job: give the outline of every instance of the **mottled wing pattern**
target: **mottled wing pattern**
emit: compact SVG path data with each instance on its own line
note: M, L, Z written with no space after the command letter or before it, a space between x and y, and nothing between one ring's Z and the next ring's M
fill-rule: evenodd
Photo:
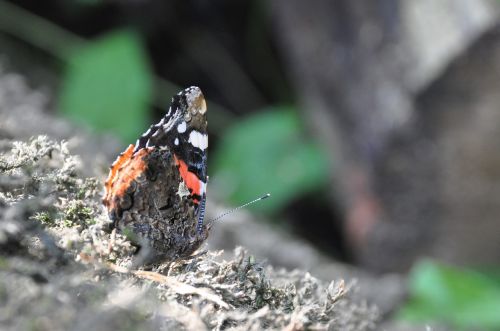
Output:
M103 202L107 208L111 219L119 230L126 228L149 242L157 257L170 260L191 254L208 237L208 229L203 223L206 197L207 171L207 157L208 137L207 133L206 104L201 90L197 87L189 87L173 97L169 110L159 123L152 125L137 141L134 145L130 145L117 159L112 165L109 176L105 184L106 192Z

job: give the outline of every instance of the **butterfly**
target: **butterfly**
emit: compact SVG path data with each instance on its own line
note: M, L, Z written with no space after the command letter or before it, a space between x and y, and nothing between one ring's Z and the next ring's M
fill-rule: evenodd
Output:
M206 101L200 88L193 86L183 90L173 97L167 113L157 124L152 125L135 143L130 145L116 160L112 165L105 186L105 194L103 201L114 228L126 235L139 245L149 247L149 261L171 261L192 255L208 237L210 225L204 223L207 181L207 154L208 142Z

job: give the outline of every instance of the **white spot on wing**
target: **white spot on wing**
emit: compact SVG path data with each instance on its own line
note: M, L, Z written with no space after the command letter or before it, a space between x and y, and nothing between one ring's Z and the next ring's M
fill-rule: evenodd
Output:
M208 146L208 136L197 131L194 130L190 132L188 143L189 141L193 146L198 148L202 150L205 150Z
M175 145L179 145L179 139L177 138L175 138L174 143Z
M164 124L163 125L163 130L166 132L170 131L174 125L179 119L181 116L181 111L177 108L174 113L170 118L168 122Z
M207 184L200 180L200 195L203 196L206 192L206 186Z
M184 133L186 131L187 127L187 125L185 121L181 122L177 127L177 131L180 133Z
M151 131L151 128L150 128L142 135L143 137L149 135Z
M190 194L189 190L186 185L184 181L182 180L178 188L178 190L177 194L181 199L185 196L189 196Z

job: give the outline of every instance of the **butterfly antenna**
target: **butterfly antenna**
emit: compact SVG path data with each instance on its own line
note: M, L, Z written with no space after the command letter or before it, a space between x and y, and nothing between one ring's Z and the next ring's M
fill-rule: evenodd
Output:
M265 199L271 196L270 192L258 198L239 206L226 212L225 212L222 214L209 221L207 226L210 227L211 227L213 223L222 218L228 215L245 207L257 202Z

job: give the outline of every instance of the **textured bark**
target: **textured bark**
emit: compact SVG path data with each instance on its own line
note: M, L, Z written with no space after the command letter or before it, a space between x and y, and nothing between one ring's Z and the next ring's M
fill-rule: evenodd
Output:
M469 50L450 65L441 77L416 98L416 113L413 128L393 138L393 143L389 145L377 168L377 191L382 201L387 218L392 223L380 223L371 238L363 255L367 264L378 263L386 269L408 267L414 258L423 254L434 256L457 264L480 265L496 263L500 257L500 188L500 153L497 142L500 132L500 96L497 91L500 81L500 26L496 25L492 30L471 46Z
M283 48L291 68L296 88L304 103L305 117L322 142L331 149L334 178L331 186L341 194L332 194L332 199L336 204L340 195L346 214L346 231L348 241L355 252L365 243L367 234L380 217L378 204L373 193L372 173L374 163L386 142L393 127L401 124L409 112L404 89L401 85L404 61L390 54L397 52L399 33L398 1L386 0L381 2L323 1L303 2L297 1L285 2L275 1L273 9L278 34L283 42Z
M271 7L277 34L282 43L283 54L291 69L292 78L303 105L304 117L316 135L331 151L334 177L332 181L332 205L337 205L340 195L345 213L344 226L348 244L359 262L376 270L400 270L408 268L417 256L430 253L437 254L434 246L440 235L438 220L443 208L453 209L440 203L446 190L448 178L442 178L444 149L450 147L438 144L442 128L430 125L434 120L432 111L415 105L415 95L441 73L442 69L462 51L496 19L494 7L488 1L453 1L404 3L390 0L378 1L286 1L276 0ZM428 27L437 22L439 28L433 32ZM429 33L424 39L417 34L422 31ZM418 21L422 15L428 19ZM453 165L451 160L445 166Z
M439 153L436 157L440 188L441 192L439 202L439 228L432 249L432 254L455 263L474 265L497 264L500 258L500 152L498 141L500 134L500 95L498 89L500 85L500 25L496 25L493 29L472 45L469 50L449 67L442 77L429 87L416 101L421 114L421 121L435 138L434 145Z

